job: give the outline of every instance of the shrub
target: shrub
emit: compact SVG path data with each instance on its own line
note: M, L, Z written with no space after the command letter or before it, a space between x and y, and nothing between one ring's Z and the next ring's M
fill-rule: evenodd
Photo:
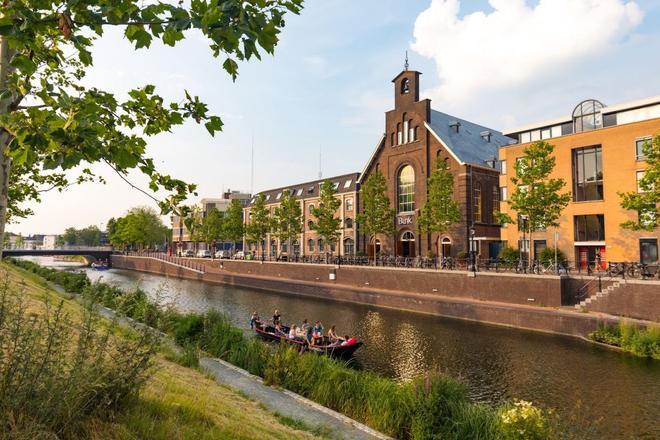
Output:
M58 305L42 304L43 313L29 312L23 288L9 287L8 276L0 287L0 438L29 438L33 437L78 438L84 422L92 418L105 418L122 407L135 396L148 376L151 359L157 345L157 339L152 332L141 332L129 341L117 339L114 335L114 326L106 326L103 331L99 331L98 318L91 305L84 309L81 323L74 323L65 312L61 300Z
M656 325L652 325L644 329L640 329L635 325L621 320L618 326L609 326L600 322L597 330L589 334L589 338L593 340L615 346L619 346L625 351L630 352L638 356L660 359L660 327Z
M512 404L506 406L499 411L499 423L501 440L545 440L552 437L552 431L551 427L543 413L540 409L534 406L529 402L518 400Z
M536 258L539 262L545 265L549 265L554 264L555 258L555 247L546 247L539 252ZM563 266L567 266L568 260L566 256L561 250L557 249L557 260L558 264Z
M518 262L520 255L518 250L511 247L507 246L502 248L498 257L503 264L514 265Z

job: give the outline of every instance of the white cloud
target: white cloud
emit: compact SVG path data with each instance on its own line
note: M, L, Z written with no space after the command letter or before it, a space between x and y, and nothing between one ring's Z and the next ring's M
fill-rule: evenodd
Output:
M625 39L642 20L643 12L635 1L617 0L541 0L535 5L529 5L526 0L489 0L493 12L476 12L460 17L460 0L433 0L430 6L418 16L415 23L413 49L421 55L433 59L437 66L440 84L431 94L450 104L468 100L484 90L511 89L525 84L537 77L560 71L586 58L606 51Z

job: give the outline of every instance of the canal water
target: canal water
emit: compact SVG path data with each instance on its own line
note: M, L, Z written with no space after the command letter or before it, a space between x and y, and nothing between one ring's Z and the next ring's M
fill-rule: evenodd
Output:
M595 423L594 439L660 439L660 362L623 354L573 338L543 334L395 310L198 282L116 269L101 272L85 269L91 279L100 279L128 288L138 285L159 301L175 304L180 310L200 312L212 309L225 313L240 327L249 328L249 315L256 310L265 318L278 308L287 323L320 319L325 327L335 324L340 333L354 335L366 344L356 353L357 366L398 380L405 381L431 370L437 370L462 379L467 386L470 396L477 401L495 404L514 398L528 400L545 407L553 408L567 420L574 418L583 423ZM41 264L53 264L53 259L39 259Z

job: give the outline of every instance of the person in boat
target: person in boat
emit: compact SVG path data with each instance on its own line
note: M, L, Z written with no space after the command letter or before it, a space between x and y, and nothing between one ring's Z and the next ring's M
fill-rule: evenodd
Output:
M307 319L304 319L301 328L304 339L309 343L311 343L312 339L312 335L313 329Z
M288 336L282 329L280 322L274 325L275 330L275 334L279 336L285 335L283 336Z
M320 321L316 321L314 326L312 329L312 342L315 346L316 345L321 343L323 339L323 333L324 329Z
M253 311L253 312L250 319L250 328L253 329L254 329L257 323L260 319L259 316L256 311Z
M298 336L297 328L296 324L293 324L290 328L289 335L288 333L288 338L291 340L295 340Z
M273 325L276 325L281 324L281 317L280 312L276 309L274 312L272 319L273 321Z
M341 341L341 346L351 345L357 342L356 338L354 337L350 337L347 335L346 334L342 343Z
M339 339L339 338L336 332L336 326L334 325L332 325L328 332L327 336L331 343L333 343Z

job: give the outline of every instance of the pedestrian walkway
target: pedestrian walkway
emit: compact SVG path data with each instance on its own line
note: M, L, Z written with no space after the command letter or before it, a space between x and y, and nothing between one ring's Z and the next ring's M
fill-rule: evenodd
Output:
M331 433L332 438L367 440L379 439L383 440L391 438L334 411L313 402L287 390L270 387L264 384L261 378L253 375L222 360L211 358L200 358L200 365L210 372L218 382L243 393L253 400L260 402L269 410L290 418L303 422L310 427Z

